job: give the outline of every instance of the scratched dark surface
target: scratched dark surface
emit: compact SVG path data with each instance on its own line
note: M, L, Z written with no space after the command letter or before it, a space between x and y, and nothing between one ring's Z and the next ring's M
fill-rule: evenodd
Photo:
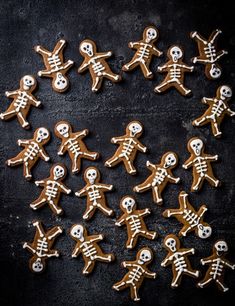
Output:
M102 153L99 162L83 162L82 173L88 165L96 165L102 172L103 181L115 185L115 191L107 195L109 205L115 210L116 216L120 216L119 201L123 195L132 194L132 187L142 181L149 173L145 166L146 159L157 163L164 152L172 149L179 154L179 165L174 172L183 182L178 185L170 185L164 193L164 206L159 208L153 203L150 191L136 196L140 208L150 207L152 214L145 219L148 227L159 232L159 237L154 241L142 239L133 251L125 250L126 229L114 226L115 218L108 218L98 212L93 220L85 223L90 233L103 233L106 239L101 244L105 252L114 252L117 260L111 264L98 263L92 275L85 277L81 274L83 266L82 258L72 259L71 254L74 244L68 234L71 225L82 221L82 215L85 208L85 201L75 197L74 192L84 185L81 173L75 176L69 174L65 182L73 191L72 196L62 196L61 205L66 213L60 218L53 216L47 206L35 212L28 206L38 196L41 189L22 178L22 168L7 168L4 161L20 152L16 139L31 138L32 130L24 131L15 120L6 123L1 121L0 174L1 198L0 211L1 305L42 306L53 305L135 305L130 299L128 289L118 293L111 289L112 285L123 277L126 270L120 267L121 261L133 259L140 246L150 246L154 252L154 260L149 269L158 273L156 280L146 280L140 291L141 301L138 305L206 305L225 305L235 290L235 273L228 269L225 275L225 282L231 289L226 295L219 292L214 284L205 289L196 289L196 280L185 276L179 289L171 290L170 285L172 275L170 268L161 268L160 263L167 254L161 244L165 235L178 232L181 226L175 219L164 219L161 214L165 208L178 206L177 197L180 190L189 191L192 179L191 172L183 170L181 165L189 157L185 145L191 136L200 136L206 143L206 152L219 155L221 161L214 164L214 172L223 185L215 190L206 183L199 193L190 195L191 202L197 207L202 203L206 203L209 209L205 218L213 227L213 235L204 242L192 234L182 240L185 247L195 247L197 253L191 257L193 267L200 269L203 276L206 270L199 262L200 258L209 256L213 243L219 238L226 238L230 249L229 259L235 262L235 198L234 119L227 117L222 127L224 136L219 141L212 137L209 127L194 129L190 123L206 109L199 101L204 96L213 97L217 87L222 84L234 85L235 67L235 36L232 7L226 7L226 0L219 3L212 1L99 1L67 1L59 4L59 1L0 1L0 82L1 112L7 108L9 101L4 95L4 91L17 89L21 77L26 74L36 74L43 66L40 56L33 51L33 46L40 44L51 50L56 41L63 37L69 42L65 52L65 58L74 60L76 64L69 74L71 88L66 94L53 93L49 79L38 79L39 87L35 95L44 104L42 109L33 109L29 117L33 130L43 125L52 131L56 122L63 119L68 120L76 130L88 128L90 133L86 140L88 147ZM167 48L174 43L182 45L185 51L185 62L190 64L190 58L197 54L196 44L189 38L190 31L196 30L207 36L216 28L223 29L223 34L219 39L219 46L228 50L229 54L220 61L224 71L220 80L210 81L204 77L204 66L196 65L194 73L186 75L186 85L194 91L192 98L184 98L174 90L161 95L154 94L153 88L164 76L156 73L157 66L167 58L154 59L151 67L155 76L152 81L145 80L139 70L123 74L123 82L114 85L107 80L99 94L91 93L91 82L89 74L78 75L76 70L83 60L77 50L79 43L85 38L95 39L100 51L113 50L114 55L109 61L111 68L118 73L122 65L132 57L133 51L128 48L128 42L141 39L143 28L151 23L157 26L160 32L160 38L156 46L166 54ZM110 143L111 137L122 135L126 124L133 119L139 119L144 124L144 134L140 140L149 148L149 154L139 154L136 163L138 174L134 177L127 175L122 165L112 169L104 168L104 161L113 154L116 147ZM28 268L29 253L21 247L24 241L32 241L34 234L32 223L34 219L42 220L47 228L60 224L64 229L55 246L61 253L60 259L49 259L46 272L41 275L33 275ZM53 135L46 149L51 157L51 163L40 161L33 171L34 179L46 178L52 162L63 162L70 167L69 157L60 157L56 154L60 142ZM231 108L235 109L234 102Z

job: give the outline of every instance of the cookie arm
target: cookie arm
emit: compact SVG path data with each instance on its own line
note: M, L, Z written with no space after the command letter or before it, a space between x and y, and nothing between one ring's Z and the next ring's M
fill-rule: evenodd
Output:
M161 66L158 66L157 70L159 71L157 72L163 72L167 71L168 67L168 65L166 64Z
M205 156L205 159L208 160L213 161L217 161L218 159L218 155L214 155L214 156L208 154L208 155Z
M136 143L137 141L136 146L137 150L139 150L141 152L145 153L147 151L147 147L146 147L137 140Z
M44 149L45 148L40 148L39 153L40 157L45 161L49 161L50 159L49 155L48 155Z
M235 264L232 263L226 259L227 260L223 260L223 262L225 265L233 270L235 269Z
M167 257L161 262L161 266L164 267L169 266L167 265L171 264L171 261L173 260L171 260L169 255L167 255Z
M203 97L201 101L203 104L207 104L210 105L214 103L215 99L211 98L209 98Z
M195 254L195 249L193 248L189 248L191 249L181 249L180 253L184 255L188 254L191 255Z
M63 155L67 150L66 146L62 143L61 144L59 150L57 153L59 155Z
M112 56L112 51L109 51L105 52L101 52L96 55L95 58L110 58L108 57Z
M230 117L235 116L235 112L233 111L229 108L227 108L225 112L226 112L226 114L230 116Z
M157 166L156 168L156 165L153 164L149 161L146 162L146 166L149 170L153 171L156 170Z
M185 64L182 65L182 66L185 71L192 72L194 70L194 66L189 66Z
M109 191L113 189L113 185L106 184L102 184L100 183L96 185L98 188L102 189L109 190Z
M145 216L151 213L150 209L147 208L142 210L138 210L135 212L139 213L139 216Z
M132 49L138 49L141 44L141 42L137 41L139 42L130 42L128 43L128 47Z
M23 248L26 249L33 254L37 253L36 252L36 251L32 246L32 245L27 243L26 241L23 245Z
M38 186L44 186L46 182L46 180L41 180L39 181L35 181L35 185Z
M86 195L86 188L85 187L80 190L76 192L75 193L76 196L78 197L82 197Z
M97 235L93 235L89 236L88 237L91 242L97 242L103 240L104 236L101 234Z
M78 139L76 138L81 138L81 139L88 135L89 132L88 129L85 129L76 133L74 133L75 138Z
M29 94L27 95L29 100L30 100L30 104L36 107L40 106L41 105L41 101L36 100L33 95Z
M191 167L193 163L193 158L191 157L181 166L185 169L187 169Z
M215 255L211 255L211 256L201 259L200 261L202 265L208 264L212 262L213 260L214 258L215 260Z
M122 226L125 221L125 214L123 214L115 223L115 225L120 226Z
M82 253L81 252L80 246L76 246L73 251L72 256L74 258L78 256L80 254L78 253Z
M155 47L153 47L152 50L153 54L159 57L160 56L164 53Z
M156 277L156 273L154 272L152 272L146 268L145 269L144 275L148 278L151 278L155 279Z
M24 147L25 147L25 146L30 144L30 140L21 139L20 138L17 142L18 145Z
M170 171L168 171L167 177L170 182L173 183L177 183L181 180L180 179L179 177L174 177Z
M78 73L83 73L84 71L88 69L89 65L89 64L85 59L78 69Z
M112 137L111 139L111 143L115 143L114 144L122 142L125 140L125 136L121 136L119 137Z
M64 184L60 182L59 184L60 188L63 193L70 194L71 193L71 189L67 188Z
M14 90L16 91L6 91L5 93L6 97L12 97L13 98L17 96L18 94L18 90Z

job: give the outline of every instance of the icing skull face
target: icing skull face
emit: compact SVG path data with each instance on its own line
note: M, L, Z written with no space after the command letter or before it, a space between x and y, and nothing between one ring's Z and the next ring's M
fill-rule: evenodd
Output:
M140 136L142 132L143 129L141 124L138 122L133 122L129 124L127 128L131 137Z
M223 85L222 87L221 85L220 91L220 95L222 99L231 98L232 96L232 90L229 86L225 85Z
M227 252L228 251L228 247L226 242L222 240L221 241L217 241L214 246L215 250L216 250L216 254L219 256L221 256Z
M59 180L57 179L64 177L65 175L65 171L64 167L63 167L60 165L56 165L53 169L53 175L55 180Z
M190 146L193 151L194 152L196 156L200 156L202 152L204 145L201 139L197 138L195 139L190 142Z
M33 262L31 267L34 272L39 273L44 269L44 266L40 258L37 258L39 259L35 259L37 260Z
M172 167L176 165L177 161L175 153L172 152L172 153L167 154L164 158L164 168L167 168Z
M90 168L86 171L85 176L85 177L89 182L90 184L94 184L96 179L98 176L97 170L94 168Z
M86 41L83 41L80 46L80 50L82 54L85 54L89 56L90 57L92 57L94 54L93 46L90 42Z
M143 249L138 256L138 264L142 265L151 261L152 259L152 255L150 251L150 250L147 249Z
M122 206L123 210L127 212L128 214L132 212L135 206L135 201L132 197L128 197L128 196L124 198L123 199L121 203L121 208Z
M56 72L56 76L53 80L53 85L58 91L62 91L66 89L68 85L68 79L63 75L61 74L63 73L58 72L57 74Z
M36 83L36 79L33 76L27 75L25 76L21 79L21 82L24 90L29 90L33 88L31 87L35 88Z
M78 239L79 240L83 241L84 239L84 227L81 225L77 225L73 226L70 232L71 236Z
M173 238L167 238L165 242L164 243L167 248L172 252L175 252L176 250L176 240Z
M183 53L180 47L176 46L174 46L170 48L169 53L173 61L173 62L177 62L181 57L182 59Z
M209 237L210 235L211 237L212 230L210 226L208 225L209 226L204 226L201 224L199 224L198 227L198 236L203 239L205 239Z
M42 127L36 130L36 140L39 144L40 143L44 140L47 140L49 137L49 131L45 128Z
M212 64L209 71L210 76L214 79L216 79L220 77L222 72L221 73L221 69L217 66L218 65Z
M155 28L151 27L149 27L144 33L143 37L145 42L147 43L151 43L149 42L156 40L158 34Z
M59 124L57 127L56 125L56 129L60 135L66 138L70 137L69 136L69 132L70 128L68 124L66 123L63 123Z

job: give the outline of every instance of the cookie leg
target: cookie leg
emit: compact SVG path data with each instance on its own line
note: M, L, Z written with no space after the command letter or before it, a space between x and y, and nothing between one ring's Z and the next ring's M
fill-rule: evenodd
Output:
M30 166L28 161L24 162L23 166L23 170L24 176L26 179L30 179L32 178L31 169L32 166Z
M34 210L36 210L44 205L45 205L46 201L47 201L45 195L43 194L41 194L35 201L30 204L30 207Z
M212 173L210 176L207 174L205 174L205 176L208 182L212 185L216 187L219 185L219 181Z
M192 123L194 126L202 126L206 124L207 124L207 120L206 116L202 115L202 116L194 120Z
M195 191L200 190L202 184L204 180L204 177L197 177L199 178L194 178L193 181L191 188L191 191Z
M93 92L97 92L101 86L102 82L102 78L97 76L96 76L93 78L92 89Z
M81 157L79 155L75 155L73 159L72 160L72 173L78 173L80 171L81 165Z
M12 118L17 115L15 109L11 107L9 107L5 112L0 114L0 119L4 120L8 120Z
M113 210L108 207L107 206L105 203L100 204L99 202L97 205L97 206L99 209L100 210L106 215L111 216L113 214Z
M22 127L25 128L29 128L30 125L29 122L26 121L26 119L21 112L18 112L17 115L18 120Z
M8 166L16 166L23 163L23 161L22 154L20 153L15 157L7 160L6 163Z
M178 287L179 284L181 280L182 276L182 272L180 271L179 270L175 276L174 274L171 285L173 287Z
M96 259L103 262L110 262L114 260L114 258L113 254L105 254L100 252L100 253L99 255L95 255L95 259Z
M118 74L114 74L111 70L107 71L106 69L106 72L103 72L103 75L108 79L112 81L116 82L120 80L121 80L121 78Z
M154 88L154 91L158 93L159 93L166 91L170 86L168 85L170 84L164 81L163 82L159 84L159 85Z
M151 187L151 183L149 183L149 180L147 180L142 183L136 186L135 186L133 190L136 192L141 193L146 191L150 189Z
M118 291L121 290L125 289L127 286L126 285L125 276L122 280L116 283L112 286L112 288Z
M204 279L197 284L199 286L197 287L203 288L210 283L213 279L214 278L209 278L208 280L207 275Z
M123 159L124 165L126 169L129 174L135 174L136 172L136 170L134 166L133 167L133 163L129 160Z
M131 287L130 285L130 290L131 298L135 301L139 301L140 299L138 295L138 291L136 286L134 283Z
M229 290L229 288L224 286L224 284L217 279L216 282L218 286L219 288L220 286L220 290L221 288L223 292L225 292Z
M222 133L220 129L220 126L218 122L213 122L212 120L211 125L212 131L214 136L217 137L219 137Z
M138 236L133 234L129 235L128 234L128 239L126 243L126 247L127 249L131 249L134 248L137 242Z
M88 205L86 210L84 214L83 213L83 218L84 220L88 220L94 215L95 211L95 207L92 205Z
M186 96L190 94L191 92L191 90L186 88L183 84L179 82L176 82L175 81L174 86L182 95Z
M58 208L58 206L57 202L56 202L52 200L48 201L48 203L50 208L55 214L59 215L64 211L60 208Z
M83 274L87 274L91 273L95 266L95 261L94 261L89 260L85 262L85 265L83 270Z
M189 275L193 277L198 277L199 275L199 271L197 270L189 271L191 270L186 270L185 272Z
M148 239L154 240L157 234L155 233L157 232L151 231L146 231L140 234L142 235L142 236Z
M132 58L132 60L123 66L122 69L123 71L127 71L132 70L138 66L139 64L139 60L134 58Z
M99 154L96 152L87 151L82 153L82 157L90 160L95 160L98 158Z
M161 196L161 191L159 187L158 186L154 186L156 187L153 187L152 191L153 195L153 198L154 202L158 204L159 205L161 205L163 201L163 200Z
M140 67L143 73L146 78L151 79L153 78L153 74L150 70L148 66L147 66L145 62L140 62Z
M112 167L116 165L122 161L119 157L114 154L112 157L105 162L105 166L110 167Z

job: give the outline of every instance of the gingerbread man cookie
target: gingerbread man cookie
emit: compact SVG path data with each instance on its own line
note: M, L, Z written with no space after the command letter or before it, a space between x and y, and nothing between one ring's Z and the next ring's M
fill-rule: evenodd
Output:
M174 288L178 287L180 285L183 274L196 278L199 276L199 271L197 270L192 269L188 256L194 254L196 249L192 248L188 249L184 248L180 248L180 240L175 235L171 234L165 237L164 242L164 247L168 252L166 258L162 261L161 266L165 267L171 264L172 266L173 279L172 280L171 287Z
M222 71L220 66L216 63L223 55L229 53L225 50L217 51L216 42L216 40L218 36L223 31L216 29L218 30L213 31L208 40L207 40L201 35L195 31L190 33L190 37L196 41L198 46L199 56L192 59L193 63L200 63L205 65L205 73L208 79L218 79L221 75Z
M157 56L157 57L161 56L163 52L159 51L155 46L154 43L157 39L159 35L159 33L156 27L152 26L149 26L144 29L143 35L143 39L139 41L135 42L130 42L128 46L131 48L136 50L136 52L131 61L124 65L122 68L123 71L130 71L134 69L139 65L145 78L149 79L153 78L153 74L151 70L150 72L149 66L151 62L153 56Z
M184 74L187 72L191 72L195 69L193 68L195 67L186 65L182 60L184 54L182 48L176 45L174 45L168 49L167 56L169 60L166 64L163 65L158 67L158 72L168 73L167 74L165 78L162 82L162 83L155 87L154 91L158 93L161 93L167 90L172 87L173 87L179 91L181 95L186 96L190 95L191 94L191 90L185 87L184 84Z
M87 231L85 227L79 224L74 224L76 225L73 225L70 231L70 236L71 234L72 239L76 241L76 245L73 251L72 256L74 258L76 258L80 253L82 254L85 265L82 273L86 275L92 272L95 266L96 261L106 262L107 263L113 261L115 258L113 254L105 254L101 249L98 244L99 241L103 240L103 235L94 235L88 236Z
M138 252L134 261L125 261L121 263L122 267L126 268L129 270L127 274L123 277L121 281L118 282L113 285L113 289L117 290L118 291L125 289L129 287L130 289L131 298L135 301L139 301L140 297L138 296L138 292L145 278L150 278L155 279L156 277L156 273L152 272L148 269L148 265L152 262L153 258L153 253L151 249L147 247L142 247Z
M173 177L171 170L172 169L176 167L178 163L178 157L176 153L172 152L167 152L162 156L160 164L153 164L147 160L146 165L147 167L152 173L144 182L138 185L133 188L134 191L140 193L144 192L150 189L152 189L153 198L154 202L160 205L162 204L163 200L161 196L162 191L163 191L168 183L177 183L181 180L178 176L177 178Z
M41 128L36 129L34 133L33 139L26 140L24 139L19 139L18 141L18 145L24 147L24 149L15 157L7 160L6 163L7 165L12 167L18 165L23 164L23 174L26 179L29 180L32 178L31 170L38 160L40 158L44 160L45 161L49 161L50 157L49 157L44 149L43 145L47 144L50 139L50 134L48 130L44 127L39 127Z
M71 194L71 190L66 187L62 182L65 177L67 173L67 169L66 168L63 164L59 163L57 163L51 167L50 174L51 175L47 178L39 181L35 181L36 186L40 186L44 188L43 189L40 195L34 202L30 204L30 207L35 210L45 205L46 204L48 204L50 209L52 210L52 212L58 215L63 213L62 209L58 207L60 198L61 192L68 194Z
M83 141L83 138L88 135L89 131L88 129L85 129L81 131L73 133L71 125L67 122L65 121L61 121L56 124L54 131L57 137L61 139L62 140L60 148L58 152L58 155L64 155L67 151L72 162L72 172L77 174L80 170L81 166L81 159L84 158L90 160L94 160L98 159L99 155L99 153L95 152L90 152Z
M135 199L131 196L126 196L121 199L120 203L120 207L123 212L123 214L115 223L115 225L120 226L124 225L125 224L127 228L128 238L127 242L126 243L126 248L130 249L134 248L136 244L139 237L141 236L151 240L155 239L156 235L157 235L156 232L148 230L145 223L143 219L146 216L150 214L150 210L147 208L148 209L138 210L136 208L136 203Z
M84 174L84 179L86 182L86 186L74 194L79 197L83 197L86 196L87 198L87 208L84 214L83 215L83 219L87 220L91 219L97 209L98 209L106 215L109 216L113 215L113 210L109 208L106 204L106 201L105 192L111 191L113 189L113 185L109 185L100 183L100 174L99 170L95 167L91 167L87 168Z
M214 245L212 255L206 258L202 259L201 260L201 264L204 265L209 265L209 267L207 271L203 280L202 280L198 283L198 287L203 288L213 281L217 284L218 288L224 292L228 291L229 289L224 283L224 277L225 269L228 268L235 270L235 264L233 264L225 258L225 256L228 251L228 247L227 243L223 240L218 240Z
M132 166L138 150L139 151L143 153L146 153L147 149L146 147L142 145L138 139L142 134L143 130L143 128L142 124L138 121L132 121L127 125L126 130L126 134L122 136L118 137L113 137L111 140L112 143L119 145L119 147L115 153L110 159L105 162L105 166L109 167L113 167L117 165L118 163L123 162L127 172L132 175L136 174L136 170L134 166Z
M78 70L78 73L82 73L88 69L91 75L92 81L92 90L93 92L97 92L100 88L102 84L103 80L103 78L106 78L113 82L118 82L121 80L121 76L112 72L109 66L106 61L106 59L110 57L113 53L111 51L98 53L96 45L94 41L88 39L84 39L80 44L79 49L80 53L84 58L84 60Z
M73 66L74 62L70 60L66 62L64 62L63 53L63 51L66 45L66 41L62 39L61 40L57 42L56 46L54 47L53 51L49 51L41 46L36 46L35 45L34 50L42 56L46 70L39 71L38 74L41 77L45 77L52 78L52 87L56 92L60 93L64 92L68 89L69 85L69 81L67 77L66 76L67 71Z
M228 102L232 96L232 88L226 85L223 85L218 88L216 93L216 97L212 98L208 98L204 97L202 100L202 103L207 104L208 108L203 115L193 121L193 125L196 126L202 126L207 124L211 124L212 132L215 137L220 137L222 133L220 129L220 126L226 114L227 115L231 117L235 115L235 112L230 109L228 105Z
M9 120L13 118L13 117L17 117L18 120L21 126L26 129L30 128L30 124L27 120L27 116L30 110L31 106L39 107L42 103L36 99L31 92L35 91L37 84L37 82L34 76L28 75L26 75L20 79L20 88L16 90L12 91L6 91L5 94L8 98L12 98L13 100L10 105L6 111L0 114L0 119L5 120Z
M183 224L183 228L179 231L179 236L186 236L188 232L194 231L197 236L203 239L205 239L211 236L212 230L210 225L203 220L204 215L208 208L204 205L201 206L198 211L195 210L193 206L189 203L188 198L188 194L184 191L180 192L180 193L178 198L180 207L178 208L180 209L168 209L163 212L163 216L168 218L172 216L176 218L179 222Z
M195 191L200 190L205 179L206 180L211 184L211 185L215 187L219 186L219 181L214 175L212 170L211 163L218 160L218 155L214 155L214 156L204 153L204 150L205 146L203 142L200 138L194 137L188 141L187 148L188 150L191 154L190 158L183 164L183 168L186 169L193 167L193 182L191 188L191 192Z
M36 227L36 231L33 242L29 243L25 242L23 246L23 248L27 249L29 252L33 254L33 256L30 260L29 263L29 267L32 272L36 273L40 273L44 271L46 267L46 260L51 257L58 257L59 255L58 251L56 250L51 249L58 235L62 233L62 231L61 227L57 226L53 227L49 231L45 232L43 228L42 223L36 220L33 224L34 227Z

